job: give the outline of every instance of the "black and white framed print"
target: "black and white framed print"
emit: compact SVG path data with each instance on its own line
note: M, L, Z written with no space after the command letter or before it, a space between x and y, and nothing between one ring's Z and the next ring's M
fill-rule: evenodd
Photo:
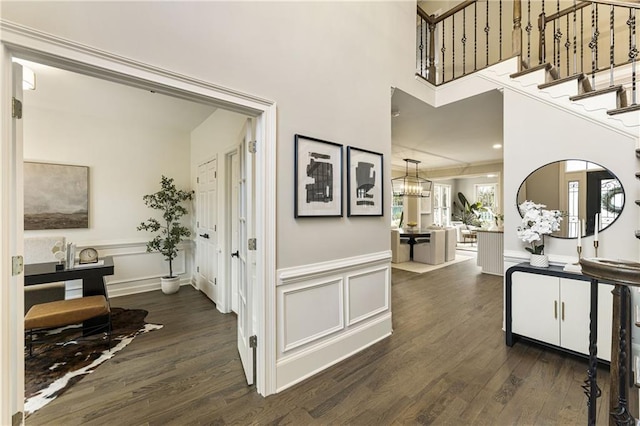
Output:
M348 172L347 191L348 193L347 216L383 216L383 185L382 181L383 171L383 154L352 147L347 147L347 168Z
M342 145L296 134L295 143L295 217L339 217L343 216L342 195Z

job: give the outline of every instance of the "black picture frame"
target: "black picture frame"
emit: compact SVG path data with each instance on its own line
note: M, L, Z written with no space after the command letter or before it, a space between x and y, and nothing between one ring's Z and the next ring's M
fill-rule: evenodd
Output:
M342 190L343 185L342 162L343 145L295 133L294 194L295 218L310 217L343 217Z
M383 207L383 196L384 192L383 183L383 154L350 146L347 146L347 172L348 176L347 183L347 216L384 216Z

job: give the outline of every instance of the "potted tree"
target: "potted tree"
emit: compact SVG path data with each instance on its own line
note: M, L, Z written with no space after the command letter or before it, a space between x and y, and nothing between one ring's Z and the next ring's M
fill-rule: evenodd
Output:
M187 209L181 203L193 199L193 191L178 190L174 184L174 180L163 175L161 179L161 189L157 193L142 196L146 206L162 212L162 223L153 217L143 222L136 229L158 233L146 246L147 252L160 252L169 264L169 275L161 278L162 291L166 294L172 294L177 292L180 286L178 277L173 274L172 262L177 256L180 242L191 235L190 230L179 222L182 217L188 213Z

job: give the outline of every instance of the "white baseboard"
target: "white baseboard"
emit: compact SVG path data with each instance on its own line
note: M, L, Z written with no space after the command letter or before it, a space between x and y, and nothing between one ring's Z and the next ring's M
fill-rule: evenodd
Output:
M353 355L389 336L392 332L392 323L391 312L385 315L365 324L360 327L354 328L334 338L308 348L291 356L280 359L276 365L277 376L276 392L282 391Z

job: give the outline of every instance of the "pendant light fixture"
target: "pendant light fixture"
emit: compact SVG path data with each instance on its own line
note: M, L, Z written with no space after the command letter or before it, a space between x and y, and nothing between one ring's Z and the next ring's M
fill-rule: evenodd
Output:
M406 172L404 176L392 179L392 190L394 196L425 197L429 197L432 189L432 181L422 178L418 176L418 165L421 161L410 159L403 159L406 164ZM409 165L411 162L415 167L415 175L409 175Z

